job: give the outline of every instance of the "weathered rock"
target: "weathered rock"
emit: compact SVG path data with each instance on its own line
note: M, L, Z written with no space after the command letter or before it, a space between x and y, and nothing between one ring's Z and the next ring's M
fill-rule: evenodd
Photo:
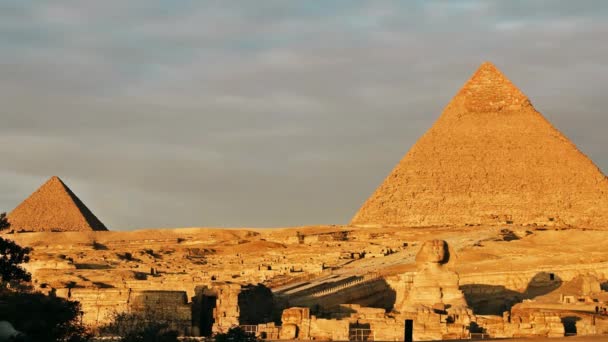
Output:
M304 320L310 319L310 309L302 307L294 307L283 310L281 318L281 322L284 324L290 324L301 325Z
M298 331L298 326L292 323L285 323L287 324L283 324L279 335L281 340L291 340L296 339Z

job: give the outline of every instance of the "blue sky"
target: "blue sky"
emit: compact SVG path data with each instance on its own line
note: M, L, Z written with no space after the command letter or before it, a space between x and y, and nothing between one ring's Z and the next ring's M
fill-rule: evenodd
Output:
M608 4L604 1L259 1L117 1L52 1L0 0L0 153L3 157L0 178L0 211L10 211L50 176L58 174L111 229L192 226L286 226L327 223L344 224L413 144L430 127L449 100L483 60L491 60L530 97L534 105L602 168L608 170L606 96L608 73Z

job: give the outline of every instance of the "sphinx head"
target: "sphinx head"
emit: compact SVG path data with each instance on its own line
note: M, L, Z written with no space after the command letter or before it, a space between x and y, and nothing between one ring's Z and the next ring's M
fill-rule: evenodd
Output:
M449 258L449 254L447 242L443 240L432 240L424 242L416 257L416 262L420 264L432 263L439 264L443 264L448 262Z

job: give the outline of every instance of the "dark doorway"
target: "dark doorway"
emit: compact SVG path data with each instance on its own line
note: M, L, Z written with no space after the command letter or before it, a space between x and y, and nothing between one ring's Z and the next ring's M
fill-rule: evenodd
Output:
M404 341L405 342L413 342L413 320L408 320L410 319L406 320L405 321Z
M263 285L247 285L241 287L241 291L238 295L239 319L239 324L244 325L256 325L262 323L273 322L274 310L275 306L274 301L274 297L271 290L267 287Z
M562 317L561 320L564 326L565 334L566 336L570 336L577 335L577 331L576 322L580 320L580 318L575 316L569 316L567 317Z
M216 307L217 297L213 296L209 296L203 295L201 302L200 325L200 330L201 336L211 336L212 332L212 328L214 321L213 312Z

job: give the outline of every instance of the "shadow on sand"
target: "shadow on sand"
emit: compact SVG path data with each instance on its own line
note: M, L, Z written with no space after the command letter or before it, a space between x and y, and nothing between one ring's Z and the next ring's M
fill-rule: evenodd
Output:
M563 282L558 276L552 273L544 272L539 272L529 282L525 291L521 292L508 289L505 286L499 285L473 284L463 285L459 288L464 292L466 301L476 314L487 315L502 315L503 312L510 310L512 306L526 299L530 299L547 294L555 290L561 286Z

